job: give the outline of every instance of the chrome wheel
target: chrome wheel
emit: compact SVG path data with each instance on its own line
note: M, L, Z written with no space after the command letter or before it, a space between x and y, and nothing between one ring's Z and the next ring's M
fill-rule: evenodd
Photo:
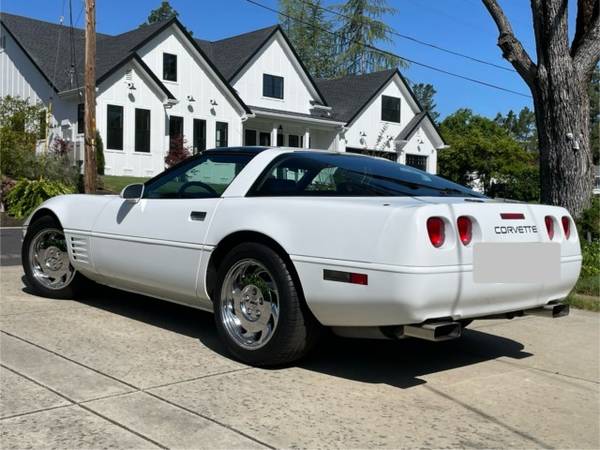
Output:
M75 275L75 270L70 263L68 256L64 234L61 230L57 229L48 228L38 232L32 240L29 249L29 262L32 274L39 283L46 288L53 290L59 290L64 288L70 284Z
M244 348L254 350L264 346L271 338L278 324L279 312L279 293L273 277L264 265L253 259L242 259L234 264L227 273L223 281L220 298L221 304L221 320L228 335L239 345Z

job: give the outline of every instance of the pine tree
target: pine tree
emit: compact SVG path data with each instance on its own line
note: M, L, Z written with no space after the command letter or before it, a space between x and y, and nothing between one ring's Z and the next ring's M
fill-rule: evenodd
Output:
M158 22L164 21L178 16L180 14L170 5L168 0L164 0L166 1L162 1L159 7L151 11L148 16L147 21L141 26L152 24Z
M279 0L280 24L309 72L312 76L320 78L328 78L335 75L335 48L334 37L331 33L332 29L332 24L325 16L321 0Z
M392 41L390 35L393 29L381 20L382 16L395 13L396 9L387 5L387 0L348 0L343 4L336 7L340 20L338 45L339 53L338 64L340 75L353 74L361 74L407 65L399 58L370 49L364 46L374 46Z
M434 97L437 92L432 84L418 83L413 83L412 88L414 93L419 102L425 111L429 112L430 115L434 122L438 122L439 114L436 110L437 105L434 101Z

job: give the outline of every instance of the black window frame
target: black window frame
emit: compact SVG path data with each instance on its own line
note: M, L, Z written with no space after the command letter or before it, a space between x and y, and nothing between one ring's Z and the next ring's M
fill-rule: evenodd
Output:
M400 123L401 117L401 98L397 97L382 95L381 102L381 120L387 122ZM397 105L397 109L395 106L390 108L389 104L392 100Z
M164 52L163 55L163 80L173 82L177 82L178 76L178 59L176 54Z
M193 121L193 153L196 154L206 150L206 120L202 119L194 118Z
M169 118L169 149L173 148L175 143L175 138L180 137L183 144L184 132L184 116L170 115ZM173 130L175 123L180 123L180 133L174 133Z
M106 135L107 139L106 146L107 150L123 150L124 126L124 107L120 105L112 105L107 105L107 110ZM112 127L111 124L115 122L111 118L111 112L120 112L120 126L116 127ZM116 132L119 135L115 136L112 134Z
M142 108L135 108L135 125L134 148L134 152L147 153L151 153L151 110ZM140 127L140 125L145 125L145 127Z
M250 129L246 129L245 131L244 129L244 145L249 146L256 146L258 141L257 142L258 137L257 130ZM250 139L251 143L248 139L249 135L253 137Z
M261 132L263 131L259 132L259 137L258 141L260 146L265 146L270 147L271 145L271 133L267 132ZM263 140L262 140L265 136L268 140L268 142L263 142Z
M85 132L85 107L84 103L79 103L77 106L77 133L80 134L84 134Z
M217 121L215 124L215 148L221 148L228 147L228 142L229 126L228 122ZM222 137L219 136L219 131L223 132L224 130L224 143ZM223 129L219 130L219 127Z
M289 135L288 136L288 147L297 148L301 148L301 137L303 136L291 134ZM292 142L294 141L298 141L296 143Z
M284 77L279 76L265 73L263 75L263 97L279 99L284 99Z
M405 156L405 165L412 167L419 170L425 171L427 170L428 156L424 155L413 154L407 153Z

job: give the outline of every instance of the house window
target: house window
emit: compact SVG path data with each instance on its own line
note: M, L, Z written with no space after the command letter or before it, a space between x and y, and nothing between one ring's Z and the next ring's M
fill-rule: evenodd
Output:
M284 78L282 77L267 74L263 74L263 96L268 97L280 99L284 99Z
M277 146L281 147L284 146L284 135L282 134L277 134Z
M46 110L42 110L39 114L39 128L38 139L46 139L47 121L47 114Z
M163 79L169 81L177 81L177 55L167 53L163 53Z
M150 110L142 109L135 109L135 152L150 152Z
M256 130L245 130L244 139L244 145L250 146L254 146L257 145L257 134Z
M410 166L423 171L426 171L427 167L427 157L428 156L407 154L406 157L406 166Z
M77 107L77 133L79 134L83 134L84 132L85 125L84 118L84 105L83 103L79 103Z
M299 148L300 146L300 137L297 135L289 135L288 138L288 146L290 147Z
M119 150L123 150L123 116L124 114L122 106L111 105L107 105L107 149Z
M228 147L228 123L222 122L216 122L216 147Z
M259 145L264 146L270 146L271 144L271 137L270 133L266 132L260 132L259 137Z
M169 116L169 147L170 149L183 146L183 117L175 116Z
M204 151L206 148L206 121L199 119L194 119L193 124L193 154Z
M400 122L400 99L396 97L382 96L382 105L381 120L391 122Z

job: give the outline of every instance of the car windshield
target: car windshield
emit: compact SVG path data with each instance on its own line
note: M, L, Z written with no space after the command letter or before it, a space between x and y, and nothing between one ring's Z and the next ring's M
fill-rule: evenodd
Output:
M411 167L382 159L348 154L338 154L311 152L297 152L283 155L275 159L257 181L248 194L254 196L355 196L360 197L383 196L441 196L485 198L484 196L467 188L439 177Z
M254 154L224 153L207 152L199 156L191 158L176 166L153 179L146 182L144 197L153 199L178 198L183 199L214 198L219 197L249 161L253 158Z

